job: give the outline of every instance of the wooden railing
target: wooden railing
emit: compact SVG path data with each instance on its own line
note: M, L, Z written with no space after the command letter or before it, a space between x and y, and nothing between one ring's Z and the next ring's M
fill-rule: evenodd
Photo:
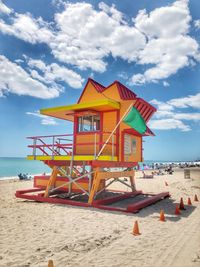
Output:
M105 139L111 133L109 132L104 132L98 133L94 132L96 133L89 133L95 137L89 139L89 142L81 142L74 144L74 138L73 134L56 135L38 136L30 137L26 137L34 142L30 145L27 146L32 149L32 156L36 157L37 156L51 156L53 160L54 156L57 156L74 155L74 146L89 146L94 147L91 150L95 158L100 150L96 149L105 145L105 141L97 141L97 135L101 134L104 138ZM115 133L109 142L107 142L106 146L110 146L111 156L115 156L116 152L116 148L117 144L116 136Z

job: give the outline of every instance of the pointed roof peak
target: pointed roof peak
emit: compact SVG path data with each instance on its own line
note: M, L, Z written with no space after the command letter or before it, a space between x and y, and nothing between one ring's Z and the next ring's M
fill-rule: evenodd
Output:
M97 91L97 92L102 93L113 85L116 85L121 99L124 100L133 100L137 98L137 95L135 93L120 82L116 80L111 84L106 87L99 83L93 79L92 78L88 78L87 84L86 84L84 89L78 101L78 103L79 103L84 92L89 82L94 86Z
M97 82L91 78L88 78L88 83L90 81L94 86L98 92L102 92L105 88L103 85Z
M138 96L135 93L123 84L117 80L113 82L116 83L119 91L120 97L124 100L131 100L136 98Z

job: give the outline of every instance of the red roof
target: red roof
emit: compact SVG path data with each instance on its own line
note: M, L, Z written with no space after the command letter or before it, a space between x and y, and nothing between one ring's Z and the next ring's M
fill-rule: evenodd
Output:
M99 93L100 92L104 91L105 87L99 83L94 80L90 78L87 80L90 81L96 89Z
M146 122L148 122L153 114L156 110L157 109L143 99L142 98L138 98L136 94L134 92L118 81L114 81L113 83L106 87L102 85L94 80L90 78L89 78L81 95L78 101L78 103L79 103L89 82L93 83L92 84L99 93L102 93L110 87L115 84L116 84L120 97L123 100L136 100L134 106L139 112L145 121ZM154 135L154 134L147 126L147 129L143 136ZM128 130L132 131L136 132L134 133L140 135L135 130L131 129Z
M156 110L156 108L151 105L143 99L139 98L138 97L134 105L134 106L140 113L143 118L144 118L145 122L149 121L152 116Z
M145 122L149 121L151 117L156 110L157 109L143 99L142 98L138 98L136 94L134 92L118 81L115 81L110 85L106 87L102 85L94 80L90 78L89 78L85 87L78 101L78 103L79 103L89 82L93 83L92 84L98 92L102 93L113 85L115 84L116 85L121 99L124 100L136 100L134 106L140 113L143 118L144 118Z
M126 100L132 100L136 98L136 94L125 86L118 81L113 82L116 84L120 95L121 99Z
M110 85L106 87L105 87L99 83L94 80L90 78L89 78L85 87L78 101L78 103L79 103L84 92L87 86L90 81L92 84L98 92L102 93L103 92L107 89L114 84L116 84L118 89L119 94L121 98L121 99L126 100L132 100L136 98L137 97L135 93L129 89L124 85L119 82L120 81L115 81Z

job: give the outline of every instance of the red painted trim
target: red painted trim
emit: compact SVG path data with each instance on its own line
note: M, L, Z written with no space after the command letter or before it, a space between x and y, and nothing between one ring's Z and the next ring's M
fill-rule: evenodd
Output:
M153 106L147 102L143 99L141 98L137 98L138 102L139 100L141 104L142 103L146 105L147 106L152 109L152 111L156 112L154 111L158 110Z
M77 201L73 200L69 200L53 197L44 197L41 195L31 195L21 194L20 191L16 191L15 197L20 198L31 200L35 200L35 201L51 203L58 204L65 204L75 206L87 207L91 207L91 205L87 203Z
M118 161L120 160L119 157L119 151L120 137L120 126L119 126L116 131L116 154ZM120 112L118 109L116 112L116 125L120 120Z
M98 154L100 150L101 149L101 145L103 142L103 113L105 112L100 112L100 126L99 141L99 149Z
M90 78L89 78L81 94L77 103L80 103L81 100L86 88L87 87L89 82L91 82L95 89L100 93L104 92L111 87L111 86L116 85L119 93L120 98L123 100L134 100L136 98L136 94L131 90L124 85L118 81L115 81L109 85L110 86L105 87L99 83Z
M140 111L143 106L143 104L139 102L137 109L139 111L140 113Z
M136 196L143 193L141 192L143 191L136 191L134 192L128 192L127 194L127 192L123 194L116 196L103 199L97 200L96 199L93 203L95 206L96 204L99 205L108 205L118 201L126 199L131 197Z
M70 160L47 160L49 161L45 160L42 162L45 162L47 165L52 166L70 166ZM73 161L73 165L75 166L79 166L83 164L83 161L79 161L81 160L77 161ZM92 161L85 161L85 164L89 166L90 166Z
M129 162L115 161L117 162L111 161L102 161L95 160L91 161L91 166L96 167L106 167L104 168L109 167L134 167L138 165L138 163L136 162Z
M41 175L39 176L34 176L34 180L36 181L37 179L44 180L49 180L50 176L46 175ZM67 182L70 180L65 176L58 176L56 179L56 181L60 181ZM84 178L80 178L77 182L77 183L81 182L79 183L88 183L88 178L86 177L82 177Z
M145 112L147 108L145 104L140 111L141 116L144 118L144 112Z
M121 99L124 100L134 100L136 98L136 94L128 88L122 84L118 81L113 82L115 83L118 89L119 94Z
M143 208L144 208L160 200L170 196L169 193L170 192L164 192L159 194L158 194L151 197L148 197L148 198L135 203L131 204L128 205L127 210L129 212L136 212Z
M74 117L74 121L73 136L73 140L74 138L73 143L74 155L76 155L76 145L77 139L76 141L77 137L77 132L78 122L78 118L76 117Z
M69 199L65 199L54 197L44 197L42 193L35 195L31 194L27 195L27 193L31 193L38 192L41 190L39 189L30 189L26 190L20 190L16 191L15 196L18 198L33 200L39 202L44 202L58 204L64 204L73 206L86 207L92 207L105 210L116 211L124 212L129 213L137 212L141 209L146 207L157 202L158 201L170 196L169 192L164 192L156 195L148 194L142 194L145 196L151 196L144 200L139 201L135 203L131 204L124 208L109 206L98 204L94 201L95 202L91 205L87 203ZM123 197L119 199L117 196L115 201L117 201L122 200L129 197L131 198L131 195L132 194L128 193L121 196ZM126 194L130 194L129 196ZM109 199L108 202L109 204Z
M27 139L34 139L37 138L35 139L43 138L56 137L62 137L69 136L73 136L73 134L64 134L60 135L54 135L40 136L27 137Z
M124 162L124 133L125 135L124 131L124 129L121 133L121 161Z
M90 79L88 79L88 80L79 98L77 104L80 103L82 97L90 81Z
M124 129L124 133L125 133L135 136L143 136L135 130L131 128L128 129Z
M147 121L149 121L152 116L154 112L151 112L148 116L146 120Z
M148 108L147 107L143 114L143 117L146 122L146 117L149 112L150 109Z

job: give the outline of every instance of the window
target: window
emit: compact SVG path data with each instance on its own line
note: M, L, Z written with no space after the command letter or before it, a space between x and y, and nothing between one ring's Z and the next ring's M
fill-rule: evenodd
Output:
M90 116L86 115L88 116L82 116L78 118L78 132L86 132L99 131L100 129L100 116L98 115L88 115Z

